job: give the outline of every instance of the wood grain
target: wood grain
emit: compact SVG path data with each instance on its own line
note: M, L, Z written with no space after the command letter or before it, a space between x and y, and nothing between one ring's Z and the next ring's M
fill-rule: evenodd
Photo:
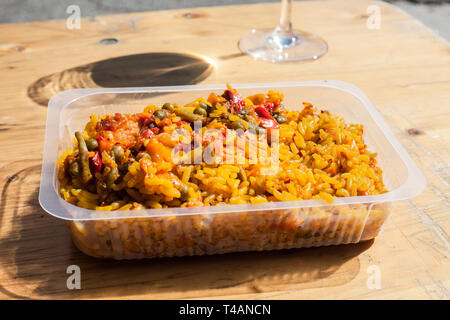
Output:
M449 187L450 181L450 44L437 36L419 22L392 6L381 2L339 1L295 2L293 13L294 24L327 39L330 52L316 62L280 65L255 61L239 52L237 45L238 38L254 27L271 27L277 23L279 3L191 9L84 18L80 30L68 30L61 20L0 25L0 174L2 190L0 208L0 298L130 298L147 299L182 298L295 299L305 298L382 299L450 299L450 279L449 243L450 223ZM196 83L240 83L315 79L335 79L350 82L363 89L387 121L393 131L425 174L428 182L425 192L415 199L398 203L383 232L375 241L355 245L259 253L244 253L216 256L117 262L96 260L79 253L72 244L64 222L50 216L41 209L37 200L39 186L47 101L55 92L74 87L115 86ZM73 264L80 265L82 274L82 290L68 290L66 268ZM368 5L381 7L381 30L369 30L366 26ZM368 289L367 284L371 264L378 266L381 273L381 289ZM111 45L101 45L100 40L113 37L119 41ZM143 54L138 60L129 57Z

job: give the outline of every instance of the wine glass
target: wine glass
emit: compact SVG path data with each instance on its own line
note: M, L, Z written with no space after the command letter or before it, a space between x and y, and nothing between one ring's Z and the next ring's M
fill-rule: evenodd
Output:
M281 16L278 26L274 29L254 29L238 41L239 48L244 52L250 55L256 59L279 63L284 62L297 62L311 60L315 60L324 55L328 50L328 46L326 42L318 36L302 31L292 29L291 16L292 4L292 0L282 0Z

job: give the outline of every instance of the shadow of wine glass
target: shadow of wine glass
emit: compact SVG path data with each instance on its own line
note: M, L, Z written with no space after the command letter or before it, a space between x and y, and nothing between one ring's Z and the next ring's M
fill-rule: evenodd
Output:
M49 100L52 96L61 91L78 88L119 87L140 87L163 86L196 84L207 78L214 71L214 66L206 58L191 54L167 52L154 52L152 53L137 54L117 57L99 61L76 67L42 77L29 86L27 92L30 99L42 106L47 106Z
M30 160L13 162L8 169L0 170L0 174L7 172L15 172L14 177L8 179L2 190L1 197L0 233L1 273L0 293L15 298L83 298L122 297L170 299L175 298L198 298L212 296L243 295L262 292L284 292L312 288L341 286L355 278L360 271L360 261L358 256L372 245L373 241L347 245L302 249L281 250L264 252L243 252L222 255L121 261L94 259L79 252L72 243L65 222L46 214L40 207L37 199L40 179L40 159ZM68 275L66 271L69 265L79 265L81 272L81 290L68 290L67 285Z

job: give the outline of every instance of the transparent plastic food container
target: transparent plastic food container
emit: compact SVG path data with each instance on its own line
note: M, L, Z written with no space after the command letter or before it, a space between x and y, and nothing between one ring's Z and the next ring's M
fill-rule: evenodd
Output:
M355 243L377 237L395 201L412 198L422 192L426 184L424 176L392 133L378 112L360 89L348 83L327 80L321 81L246 84L232 85L244 96L275 90L284 93L286 107L301 108L301 102L306 101L321 109L326 109L343 117L347 123L359 123L364 125L364 139L370 150L378 152L378 162L383 171L384 182L390 192L371 196L339 197L331 204L318 200L302 200L257 204L213 206L207 207L154 209L123 211L98 211L81 208L64 201L59 194L59 183L57 177L57 160L62 151L72 147L74 132L83 129L92 114L141 112L147 104L162 104L170 100L181 104L189 102L200 96L207 97L211 91L220 92L226 85L211 85L135 88L76 89L59 93L49 101L44 153L39 198L42 208L53 216L67 220L74 243L83 252L94 257L121 259L213 254L241 251L268 250Z

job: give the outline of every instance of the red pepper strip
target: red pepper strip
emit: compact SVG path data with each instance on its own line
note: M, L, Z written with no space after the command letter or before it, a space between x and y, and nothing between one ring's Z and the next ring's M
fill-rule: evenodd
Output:
M100 155L98 151L95 151L93 156L89 158L89 167L92 174L93 176L96 173L100 172L102 168L102 161Z
M269 111L268 111L263 107L260 106L255 108L255 111L259 117L260 123L261 126L267 129L277 129L280 127L279 126L277 122L272 116Z
M179 121L175 123L179 126L180 126L184 124L190 125L190 123L186 121L182 120Z
M157 135L160 131L161 130L157 127L153 127L155 128L145 128L141 130L140 134L142 138L147 139L151 138L152 136Z
M269 119L260 118L260 126L267 129L279 129L279 124L275 121L277 120Z
M273 111L277 106L276 104L270 101L265 101L263 104L264 108L270 112L274 112Z
M99 144L99 147L100 153L104 151L104 150L108 151L111 150L112 147L104 137L100 136L99 135L96 139Z
M154 118L150 113L146 112L138 114L139 120L139 124L141 128L144 127L148 126L150 124L155 122L154 119Z
M103 141L104 142L106 142L106 139L105 138L101 136L97 136L96 140L98 141L96 142L100 142L99 143Z
M258 116L268 119L273 119L273 118L268 110L261 106L259 106L255 108L255 112L259 115Z
M142 138L147 139L148 139L154 135L153 131L152 131L148 128L144 128L146 129L142 130L140 134Z
M155 127L150 129L156 136L160 131L160 129L158 127Z

